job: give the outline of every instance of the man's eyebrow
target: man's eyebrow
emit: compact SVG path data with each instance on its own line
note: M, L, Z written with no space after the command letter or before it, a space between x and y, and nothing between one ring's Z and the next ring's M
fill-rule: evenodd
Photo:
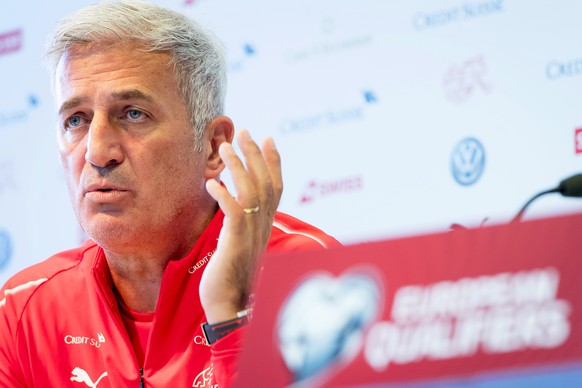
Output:
M80 97L74 97L64 102L61 106L59 110L59 114L61 114L65 111L71 109L72 109L80 105L85 99L84 99Z
M123 100L140 99L145 100L149 102L153 102L153 98L139 90L135 89L130 89L132 90L128 90L116 92L111 93L110 98L116 100Z
M115 92L110 94L109 98L113 100L126 100L139 99L151 102L153 101L153 98L139 90L135 89L132 89L123 91ZM61 114L67 110L73 109L80 105L88 99L80 97L74 97L69 100L65 101L61 106L59 110L59 114Z

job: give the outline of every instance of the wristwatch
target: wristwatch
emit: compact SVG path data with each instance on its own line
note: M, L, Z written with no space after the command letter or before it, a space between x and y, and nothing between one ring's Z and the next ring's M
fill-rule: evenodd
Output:
M218 340L224 337L239 328L246 326L250 321L252 309L249 308L238 312L236 318L218 323L210 324L206 322L201 325L202 332L208 345L212 345Z

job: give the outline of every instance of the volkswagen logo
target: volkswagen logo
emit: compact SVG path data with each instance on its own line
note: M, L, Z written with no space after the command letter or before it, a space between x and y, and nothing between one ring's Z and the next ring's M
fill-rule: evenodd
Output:
M485 164L485 152L481 143L475 138L470 137L464 139L457 144L452 153L451 164L452 173L455 180L460 184L466 186L472 185L479 179L483 172Z

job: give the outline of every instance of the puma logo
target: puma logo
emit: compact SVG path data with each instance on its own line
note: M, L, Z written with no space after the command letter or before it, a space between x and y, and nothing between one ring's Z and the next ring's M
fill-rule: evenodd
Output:
M85 383L88 387L96 388L99 383L102 379L108 375L107 371L103 372L103 373L94 383L86 371L76 366L71 373L73 374L70 379L71 381Z

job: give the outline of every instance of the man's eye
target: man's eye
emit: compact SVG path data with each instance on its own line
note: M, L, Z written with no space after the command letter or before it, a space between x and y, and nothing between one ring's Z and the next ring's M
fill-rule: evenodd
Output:
M142 118L144 113L138 110L132 109L130 110L128 110L127 113L126 112L128 118L134 120L138 120Z
M72 116L66 120L66 127L69 128L74 128L80 126L82 123L82 118L79 116Z

